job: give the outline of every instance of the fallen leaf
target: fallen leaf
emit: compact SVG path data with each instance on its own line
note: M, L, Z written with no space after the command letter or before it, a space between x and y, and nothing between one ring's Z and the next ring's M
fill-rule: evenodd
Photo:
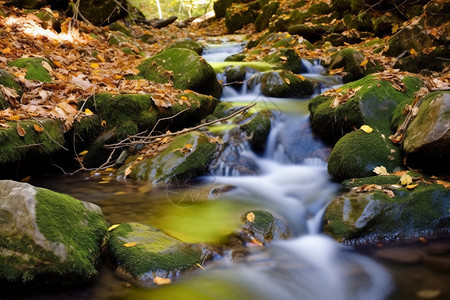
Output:
M365 68L368 62L368 60L366 59L362 61L359 66L364 67Z
M411 190L418 186L418 184L409 184L405 186L407 187L406 188L410 190Z
M158 277L158 276L154 278L153 281L155 283L158 285L162 285L169 284L171 283L171 279L170 278L166 278Z
M101 125L102 127L106 127L107 124L105 120L102 120Z
M248 213L246 217L249 222L253 222L255 218L255 216L253 212L249 212L251 213Z
M394 198L395 196L394 192L391 190L387 189L383 189L382 192L383 192L391 198Z
M124 176L127 177L132 171L132 166L128 166L130 167L127 167L124 173Z
M86 108L85 110L85 114L90 115L94 114L93 113L90 109Z
M91 63L91 67L95 69L98 68L99 68L99 64L97 63Z
M434 299L441 295L441 290L437 289L425 289L417 292L417 297L423 299Z
M128 248L128 247L132 247L137 245L137 242L128 242L130 243L126 243L122 245L124 246Z
M289 85L290 84L290 80L288 78L284 78L284 81Z
M79 153L77 154L81 156L82 156L87 154L88 152L88 150L85 150Z
M440 180L436 180L436 183L442 185L447 188L450 188L450 182Z
M374 168L373 171L375 173L378 175L390 175L388 171L387 173L387 169L383 166L378 166Z
M405 174L401 176L400 181L401 185L405 186L411 183L412 183L412 177L407 174Z
M415 49L411 48L410 51L410 53L412 56L416 56L417 54L417 53Z
M119 226L121 225L119 224L115 224L111 226L108 228L108 231L112 231L113 230Z
M43 132L44 130L44 128L37 124L33 124L34 130L37 132Z
M17 133L20 135L18 136L24 137L26 133L26 132L23 127L19 124L18 123L16 127Z
M198 263L195 264L204 271L206 272L206 271L203 266L202 266Z
M367 125L363 125L359 128L362 130L367 133L371 133L373 130L374 129Z
M398 31L399 25L398 23L396 24L392 27L392 34L394 34Z

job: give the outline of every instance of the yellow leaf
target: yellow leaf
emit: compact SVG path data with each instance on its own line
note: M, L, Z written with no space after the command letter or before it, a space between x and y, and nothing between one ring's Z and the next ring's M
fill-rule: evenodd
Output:
M290 80L288 78L284 78L284 81L289 85L290 84Z
M396 24L392 27L392 34L396 33L398 31L399 25L398 23Z
M364 67L367 65L368 61L367 59L365 60L364 60L361 62L359 66Z
M108 228L108 231L112 231L113 230L119 226L121 225L119 224L115 224L111 226Z
M116 170L113 168L107 168L106 167L105 172L113 172Z
M97 60L98 58L101 62L105 62L105 59L102 54L98 53L100 54L97 54L96 58L97 56Z
M23 127L19 124L17 124L16 128L17 132L19 135L19 136L23 137L26 133L26 132Z
M114 76L113 74L113 79L118 80L124 78L122 77L124 76L120 75L115 74Z
M88 150L85 150L79 153L77 154L81 156L82 156L87 154L88 152Z
M130 167L127 167L124 173L125 177L127 177L132 171L132 166L128 166Z
M436 180L436 183L442 185L447 188L450 188L450 182L440 180Z
M373 130L374 129L367 125L363 125L359 128L362 130L367 133L371 133Z
M299 77L302 81L306 80L304 79L306 78L301 75L298 74L295 76Z
M418 184L409 184L405 186L407 187L406 188L410 190L411 190L418 186Z
M34 129L36 132L40 132L44 131L44 128L37 124L33 124Z
M119 192L115 192L114 195L124 195L128 193L124 191L117 191Z
M58 61L52 61L54 65L55 65L59 68L61 68L62 64Z
M249 222L253 222L255 218L255 216L253 212L249 212L251 213L248 213L246 217Z
M158 277L158 276L154 278L153 281L155 283L158 285L170 284L171 283L171 279L170 278L166 278Z
M280 56L279 58L283 61L287 61L289 59L285 56Z
M401 185L405 186L410 184L412 181L412 177L407 174L405 174L401 176L400 181Z
M411 48L410 50L410 54L414 56L418 54L417 53L415 49Z
M132 247L138 244L136 243L138 242L128 242L130 243L123 244L123 246L128 247Z
M106 127L107 124L105 120L102 120L101 125L102 127Z
M105 184L111 182L107 180L104 181L100 181L99 184Z
M386 168L383 166L378 166L374 168L373 171L375 173L378 175L389 175L389 173L388 173Z
M91 63L91 67L95 69L98 68L99 68L99 64L97 63Z
M180 99L185 101L189 99L185 96L181 96Z
M6 120L11 121L18 121L20 120L20 116L18 115L13 115L15 116L7 117Z
M94 114L93 113L90 109L86 108L85 110L85 114L90 115Z
M204 271L206 272L206 271L203 266L202 266L198 263L195 264Z

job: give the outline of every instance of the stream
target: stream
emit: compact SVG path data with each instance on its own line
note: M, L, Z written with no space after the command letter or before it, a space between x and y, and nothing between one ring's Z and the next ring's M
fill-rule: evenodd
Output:
M445 299L441 296L449 293L450 275L413 260L403 261L382 259L377 249L355 249L341 245L319 232L322 214L327 204L336 194L339 187L329 179L326 162L317 157L297 159L294 150L283 142L283 138L308 122L307 99L275 99L262 96L258 90L237 91L227 86L221 100L245 104L256 102L259 109L265 107L273 110L272 129L263 152L255 154L245 139L237 141L227 151L244 159L257 170L256 174L246 175L225 160L217 162L211 169L211 175L201 178L194 183L180 186L154 186L150 183L116 179L108 174L92 174L87 173L57 178L43 178L30 182L32 184L69 194L80 200L91 202L100 206L108 222L115 224L125 222L140 222L153 225L186 242L202 242L219 243L240 226L239 219L244 212L259 208L271 210L287 220L291 227L292 238L282 241L275 241L266 247L249 247L250 254L244 257L240 263L235 263L226 257L216 257L212 263L205 263L205 271L199 269L171 285L148 289L133 287L115 276L113 267L106 263L102 265L98 277L92 286L55 292L35 292L33 296L25 295L26 299L252 299L331 299L335 300L422 299ZM438 241L431 245L415 244L395 248L399 257L411 257L418 252L426 252L432 246L439 249L450 246L448 241ZM227 56L240 51L242 44L232 44L226 48L213 48L203 56L208 62L221 61ZM320 66L307 62L307 69L316 73L301 74L311 78L320 78ZM335 79L322 77L319 93L339 82ZM236 186L230 191L212 195L211 191L224 184Z

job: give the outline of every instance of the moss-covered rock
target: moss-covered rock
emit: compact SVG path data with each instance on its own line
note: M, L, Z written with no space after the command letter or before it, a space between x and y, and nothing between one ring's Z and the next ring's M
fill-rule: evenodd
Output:
M8 128L2 127L0 129L0 163L16 162L22 159L29 154L34 154L45 155L54 153L57 151L62 149L61 147L64 143L64 129L63 124L60 120L50 119L42 119L38 122L33 120L25 120L17 122L8 122ZM36 131L35 126L38 126L44 129L42 132ZM20 132L24 135L22 136L18 133Z
M196 131L175 137L165 149L161 151L155 156L140 160L138 156L134 155L129 157L125 162L124 166L117 170L116 174L120 177L124 177L127 169L130 168L132 172L126 177L139 180L147 180L153 183L166 183L187 181L195 176L204 175L207 171L209 164L213 158L216 150L216 144L212 143L206 135Z
M119 4L116 0L106 0L102 1L94 0L84 0L79 2L79 6L78 8L81 14L90 22L94 25L98 26L102 25L106 25L115 21L123 17L127 14L126 8L126 4L120 0Z
M448 173L448 167L450 163L450 92L433 92L425 96L420 106L419 112L413 120L408 126L405 135L404 148L407 159L408 165L434 171L439 171Z
M426 32L426 30L418 25L412 26L406 26L401 29L389 39L388 44L389 48L386 52L386 55L396 57L404 52L408 53L412 48L418 53L422 51L423 49L437 45L437 42L434 37L430 34Z
M182 48L189 49L195 52L200 56L203 52L205 47L204 46L193 39L189 37L175 41L166 48L166 50L174 48Z
M335 53L331 56L331 61L328 69L342 68L346 74L342 78L345 83L349 82L354 81L377 71L381 71L383 67L379 65L376 65L372 62L367 62L364 66L360 66L366 59L363 53L355 49L350 48L346 48Z
M53 13L44 9L40 10L36 12L36 17L38 17L42 22L41 24L42 28L47 29L53 29L57 30L60 29L60 24L58 20Z
M243 226L241 234L244 240L251 240L251 238L254 238L261 243L265 245L270 244L274 240L284 240L290 237L289 228L287 222L280 217L271 212L264 210L254 210L244 214L241 218L241 222L243 223Z
M52 77L47 68L51 68L55 67L53 63L49 60L45 58L39 57L30 57L28 58L20 58L13 61L9 61L7 65L27 69L26 73L25 78L31 80L35 80L43 82L52 82Z
M376 166L384 166L390 172L402 165L402 158L400 154L400 149L389 140L389 136L376 129L369 133L362 130L358 130L347 134L338 141L332 151L328 163L328 171L333 178L338 181L351 178L365 177L374 175L373 171Z
M9 89L13 89L14 91L17 95L18 96L22 95L22 90L14 75L4 70L0 69L0 84L4 87ZM2 91L0 89L0 110L6 109L10 106L8 100L7 102L8 97L4 95Z
M103 214L98 206L88 203L79 201L70 196L54 192L46 189L36 188L26 183L21 183L7 180L0 182L0 249L0 287L9 289L13 286L20 287L26 285L56 284L60 286L75 284L90 281L97 273L95 266L101 254L101 247L108 234L107 227Z
M325 233L330 235L338 241L347 244L371 246L381 243L385 243L401 241L415 241L421 238L429 239L438 235L442 238L450 235L449 227L448 212L450 208L450 190L440 185L421 183L411 191L404 187L400 188L395 188L388 184L379 186L384 189L392 191L393 199L381 188L365 192L349 191L331 202L325 211L323 225Z
M11 2L16 6L28 9L34 9L39 8L46 4L46 0L12 0Z
M404 71L415 73L419 73L424 70L428 70L440 72L444 70L445 68L450 66L450 62L445 58L450 56L450 51L449 47L442 46L435 49L430 53L426 54L421 52L416 55L407 55L396 61L394 67Z
M262 7L262 13L255 19L254 24L257 31L261 31L267 28L270 22L272 17L276 12L280 4L278 1L270 1L270 2Z
M392 34L392 30L394 26L399 26L405 21L395 13L390 13L392 14L382 14L382 15L378 17L374 17L372 20L373 24L373 29L377 36L384 36Z
M239 2L239 0L218 0L213 2L213 9L217 18L221 18L225 17L227 9L228 8L233 4L231 3Z
M314 86L313 82L289 71L283 70L279 71L274 71L264 72L256 75L251 78L248 83L251 88L261 83L261 91L265 96L283 98L302 98L310 96L314 93Z
M112 31L117 31L121 32L127 36L130 37L134 36L133 35L133 33L131 29L126 27L126 26L123 22L117 21L108 26L108 28Z
M202 253L202 249L199 245L185 243L172 237L160 230L149 225L138 223L122 223L110 233L109 248L111 257L117 262L116 274L138 285L154 285L153 281L156 277L173 279L179 276L180 272L189 270L196 266L196 264L201 264L204 257Z
M386 80L378 79L376 75L369 75L361 79L347 84L340 88L340 91L329 96L326 94L318 96L312 99L309 105L313 130L326 142L332 144L345 134L365 124L378 129L388 137L391 133L390 126L392 114L398 103L410 100L414 98L414 93L419 90L422 83L419 78L412 76L403 77L403 82L406 88L404 92L395 89L390 82ZM355 93L346 102L333 105L333 101L342 97L349 93Z
M233 33L238 30L249 24L254 22L258 16L259 5L257 1L247 3L235 3L231 4L231 6L227 8L225 18L225 25L229 33Z
M205 60L192 50L177 48L173 48L151 57L143 61L138 67L141 76L148 80L161 83L173 82L175 87L183 90L187 89L195 91L199 93L212 96L216 98L220 98L222 91L222 87L218 81L215 73L212 67Z
M330 26L325 25L321 24L313 25L300 24L296 24L296 25L291 26L288 28L288 32L293 35L299 35L303 37L312 43L313 43L321 39L324 34L328 31Z
M263 61L276 66L277 68L291 71L295 73L300 73L302 70L302 59L293 49L289 49L281 48L271 54L264 57Z

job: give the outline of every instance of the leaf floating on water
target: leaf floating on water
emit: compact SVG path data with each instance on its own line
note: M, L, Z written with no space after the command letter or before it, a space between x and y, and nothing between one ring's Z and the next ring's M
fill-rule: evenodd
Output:
M373 130L374 129L367 125L363 125L359 128L362 130L367 133L371 133Z
M153 281L155 283L158 285L170 284L171 283L171 279L167 278L158 277L158 276L154 278Z
M253 222L255 218L255 216L253 212L249 212L251 213L248 213L246 217L249 222Z
M378 166L374 168L373 171L375 173L378 175L390 175L388 171L387 173L387 169L383 166Z
M435 290L429 289L425 289L423 290L419 290L421 291L417 292L417 296L422 299L433 299L441 295L441 291L437 289Z
M111 226L108 228L108 231L112 231L113 230L119 226L121 225L119 224L115 224Z
M41 126L37 124L33 124L34 130L37 132L43 132L44 130L45 129Z
M412 184L412 177L407 174L405 174L401 176L400 181L401 185L405 186L410 184L411 182Z
M18 123L16 127L17 133L20 135L18 136L24 137L26 133L25 129L19 124Z
M128 248L129 247L133 247L137 245L137 242L130 242L122 245Z

